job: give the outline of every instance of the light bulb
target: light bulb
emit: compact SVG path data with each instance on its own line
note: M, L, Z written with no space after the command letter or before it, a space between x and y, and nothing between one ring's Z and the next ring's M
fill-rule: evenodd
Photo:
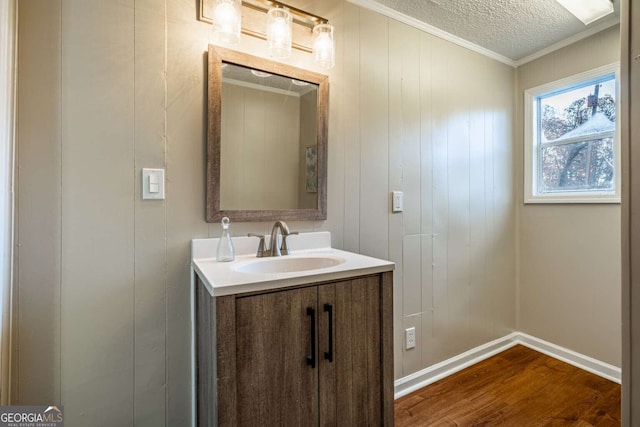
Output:
M272 57L281 58L285 58L289 56L291 51L292 31L292 18L290 13L287 9L281 8L269 9L267 16L267 41L268 39L270 53Z
M333 68L335 64L335 50L333 36L333 27L328 24L318 24L313 29L313 50L314 58L320 67L327 69Z
M287 40L288 35L288 31L287 24L283 18L277 18L271 25L271 36L274 44L283 45Z
M240 40L241 19L240 0L218 0L213 13L214 40L220 42L228 44L237 44Z

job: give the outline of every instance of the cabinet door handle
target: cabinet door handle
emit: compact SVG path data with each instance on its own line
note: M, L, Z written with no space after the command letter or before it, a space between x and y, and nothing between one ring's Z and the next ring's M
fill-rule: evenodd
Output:
M306 312L309 317L310 315L310 327L311 349L311 356L306 357L307 364L314 368L316 367L316 331L315 312L314 308L308 307Z
M333 308L331 304L326 304L325 302L324 307L324 311L328 313L328 351L324 353L324 358L330 362L333 362Z

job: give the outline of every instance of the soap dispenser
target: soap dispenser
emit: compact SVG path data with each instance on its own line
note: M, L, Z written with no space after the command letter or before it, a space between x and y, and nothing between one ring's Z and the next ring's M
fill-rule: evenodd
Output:
M229 229L230 221L228 217L222 217L221 223L223 230L218 244L217 251L216 260L219 262L226 262L233 261L235 257L235 253L232 240L230 234Z

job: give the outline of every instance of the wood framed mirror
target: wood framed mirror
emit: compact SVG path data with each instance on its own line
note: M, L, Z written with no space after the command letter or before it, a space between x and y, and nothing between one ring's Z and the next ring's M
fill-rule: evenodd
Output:
M206 222L216 222L227 215L232 221L317 220L326 220L327 173L328 83L327 76L210 44L208 51L208 113L206 191Z

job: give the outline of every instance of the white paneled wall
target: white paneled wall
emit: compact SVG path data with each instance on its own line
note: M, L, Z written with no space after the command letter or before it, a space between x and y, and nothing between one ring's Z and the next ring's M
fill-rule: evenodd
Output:
M18 235L18 403L23 404L63 403L68 426L100 425L185 426L191 421L189 247L191 238L219 235L219 225L204 223L206 49L211 37L209 25L197 22L197 0L50 0L20 0L19 12ZM337 65L330 73L328 221L291 223L293 230L331 230L333 246L395 261L395 376L399 378L510 332L515 326L515 270L513 105L514 69L342 0L291 0L291 4L329 18L336 29ZM166 201L140 201L140 168L166 167ZM232 224L233 234L269 231L270 223ZM245 37L237 49L264 56L264 41ZM390 213L391 190L405 191L405 213ZM318 71L307 53L295 51L287 63ZM416 326L417 348L403 351L403 328Z
M396 376L404 376L505 334L515 327L514 209L512 175L513 149L511 135L513 70L391 20L389 26L389 104L390 182L405 192L405 213L390 215L389 242L391 258L399 264L395 282L402 290L402 300L396 302L396 314L402 312L401 327L396 328L396 351L404 347L404 328L417 327L418 348L397 354Z
M49 401L61 402L60 384L61 378L61 269L61 178L60 67L61 45L60 22L61 2L38 2L36 7L25 7L26 2L19 2L18 42L18 115L16 197L16 241L19 245L15 250L16 262L17 322L16 339L17 365L13 368L17 381L15 398L24 404ZM42 63L47 63L47 73L42 72Z
M163 203L145 203L141 201L141 176L138 172L144 167L166 167L168 144L166 133L167 119L165 106L167 93L164 73L167 57L165 47L165 19L167 12L166 4L160 5L154 0L136 0L134 31L135 65L134 85L135 89L135 133L134 138L135 152L134 167L132 171L135 183L135 271L134 330L133 391L134 397L133 414L129 414L138 426L164 425L167 417L167 328L168 324L167 257L167 209ZM181 412L173 410L171 416Z
M109 402L107 420L117 423L121 417L109 409L119 408L127 413L132 413L134 402L134 383L130 380L134 374L135 246L135 190L133 177L134 139L134 49L133 43L134 15L128 10L134 6L132 1L100 3L99 7L89 2L63 3L60 16L61 24L60 86L61 162L61 290L60 294L61 372L60 388L62 401L74 402L70 418L86 424L98 423L102 415L93 411L82 412L80 408L95 408L97 402Z

